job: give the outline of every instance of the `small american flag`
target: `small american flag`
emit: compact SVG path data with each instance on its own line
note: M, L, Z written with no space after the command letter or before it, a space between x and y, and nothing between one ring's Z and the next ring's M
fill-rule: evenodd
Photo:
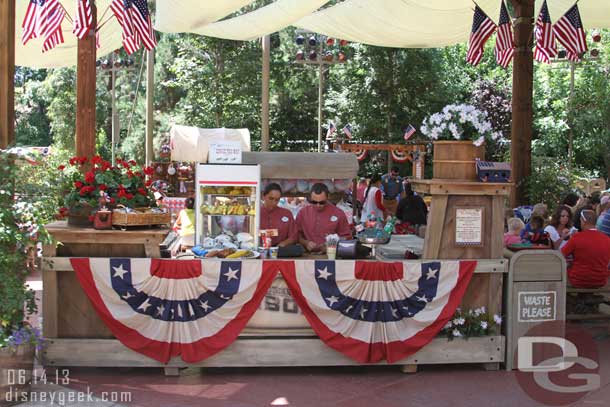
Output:
M138 35L135 30L129 12L127 8L130 4L131 0L113 0L110 7L118 22L122 29L122 36L124 48L128 54L132 54L140 48L140 41Z
M343 129L342 128L343 133L347 136L348 139L351 139L352 137L352 131L351 126L352 125L349 124L345 125Z
M45 0L30 0L24 19L22 23L22 44L26 44L29 40L33 38L37 38L39 33L39 17L43 9Z
M408 141L413 134L415 134L416 130L410 123L405 129L404 134L404 140L407 141Z
M73 32L79 39L83 39L88 33L91 28L92 24L92 12L91 5L89 0L76 0L76 15L74 19L74 23Z
M54 48L59 44L64 43L63 31L62 30L61 25L66 13L62 5L56 0L47 0L44 5L40 17L41 18L39 35L44 37L42 52L46 52Z
M534 53L534 57L538 62L550 63L550 58L556 56L557 54L556 40L553 31L550 17L547 5L545 0L541 8L534 30L536 42Z
M335 124L331 121L332 122L329 122L327 131L326 135L326 139L329 140L333 137L332 136L336 130Z
M501 6L498 30L496 38L495 50L496 62L504 68L506 69L513 57L514 51L514 45L511 20L504 2L502 0Z
M588 50L585 33L583 27L577 4L576 4L568 10L561 19L556 22L553 27L553 31L557 39L563 46L567 50L567 58L573 61L577 61L580 59L580 55Z
M149 51L155 48L157 43L148 7L147 0L127 0L128 4L126 8L130 11L133 26L137 32L145 47Z
M466 59L467 62L473 65L478 65L482 58L483 52L483 48L486 42L496 29L496 24L476 5L473 18L473 22Z

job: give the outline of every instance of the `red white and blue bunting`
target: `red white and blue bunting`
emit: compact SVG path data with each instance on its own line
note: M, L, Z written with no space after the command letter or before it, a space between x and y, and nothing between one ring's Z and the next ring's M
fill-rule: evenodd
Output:
M74 258L71 263L84 290L102 319L116 337L126 346L163 363L179 354L185 362L195 363L223 350L234 341L257 309L278 271L283 276L295 300L313 329L324 343L360 363L372 363L384 360L392 363L415 353L433 339L453 315L463 296L476 266L476 261L386 262L301 260L293 261L271 260L231 261L106 258Z

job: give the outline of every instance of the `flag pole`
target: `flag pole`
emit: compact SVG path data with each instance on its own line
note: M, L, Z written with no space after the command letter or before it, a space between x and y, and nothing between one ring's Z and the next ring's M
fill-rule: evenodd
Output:
M14 83L15 61L15 0L0 0L0 149L4 149L15 143L15 138L14 119L15 115L14 106Z

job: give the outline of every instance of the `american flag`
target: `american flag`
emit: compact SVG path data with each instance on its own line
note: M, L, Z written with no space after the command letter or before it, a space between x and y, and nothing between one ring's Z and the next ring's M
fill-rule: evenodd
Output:
M131 5L127 7L130 11L133 25L138 33L147 50L151 50L154 49L157 43L148 7L147 0L130 0Z
M327 131L326 135L326 139L329 140L333 137L332 136L336 130L335 124L331 121L332 122L329 122Z
M130 6L131 0L113 0L110 7L122 28L122 35L124 48L128 54L131 54L140 48L140 41L137 33L134 29L132 21L127 7Z
M584 31L577 4L576 4L566 12L563 17L556 22L553 27L553 31L558 41L563 45L567 52L567 58L573 61L578 61L581 54L587 51L586 35Z
M79 39L83 39L89 31L92 25L92 11L91 7L90 0L76 0L76 15L74 19L74 23L73 32Z
M410 123L406 128L404 132L404 140L407 141L408 141L413 134L415 134L416 130Z
M541 8L534 30L536 42L534 57L537 61L541 62L550 63L550 58L556 56L557 54L556 40L553 31L550 17L547 5L545 0Z
M62 5L56 0L46 0L42 9L40 17L40 28L39 35L43 36L44 39L43 44L43 52L46 52L54 48L58 45L64 42L63 32L61 26L61 25L66 13Z
M24 19L22 23L22 44L26 44L29 40L33 38L37 38L39 34L40 24L40 15L44 6L45 0L30 0Z
M500 15L495 47L495 54L498 64L506 69L513 57L514 51L514 45L512 29L512 24L504 1L502 1L501 6Z
M352 125L349 124L345 125L343 129L342 128L343 133L347 136L348 139L351 139L352 137L352 131L351 126Z
M483 48L486 42L496 29L496 25L477 5L474 12L472 29L470 37L468 50L466 58L467 62L473 65L478 65L482 58L483 52Z

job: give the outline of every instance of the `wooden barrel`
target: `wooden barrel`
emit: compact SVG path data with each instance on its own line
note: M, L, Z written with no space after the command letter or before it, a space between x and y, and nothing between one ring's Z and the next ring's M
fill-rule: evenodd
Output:
M443 179L454 179L474 181L478 179L476 175L476 158L484 159L485 155L485 149L484 145L478 147L474 145L472 141L435 141L433 155L433 177Z
M24 399L26 393L30 392L35 351L35 346L31 344L23 344L14 348L4 347L0 348L0 407L8 406L21 403Z

